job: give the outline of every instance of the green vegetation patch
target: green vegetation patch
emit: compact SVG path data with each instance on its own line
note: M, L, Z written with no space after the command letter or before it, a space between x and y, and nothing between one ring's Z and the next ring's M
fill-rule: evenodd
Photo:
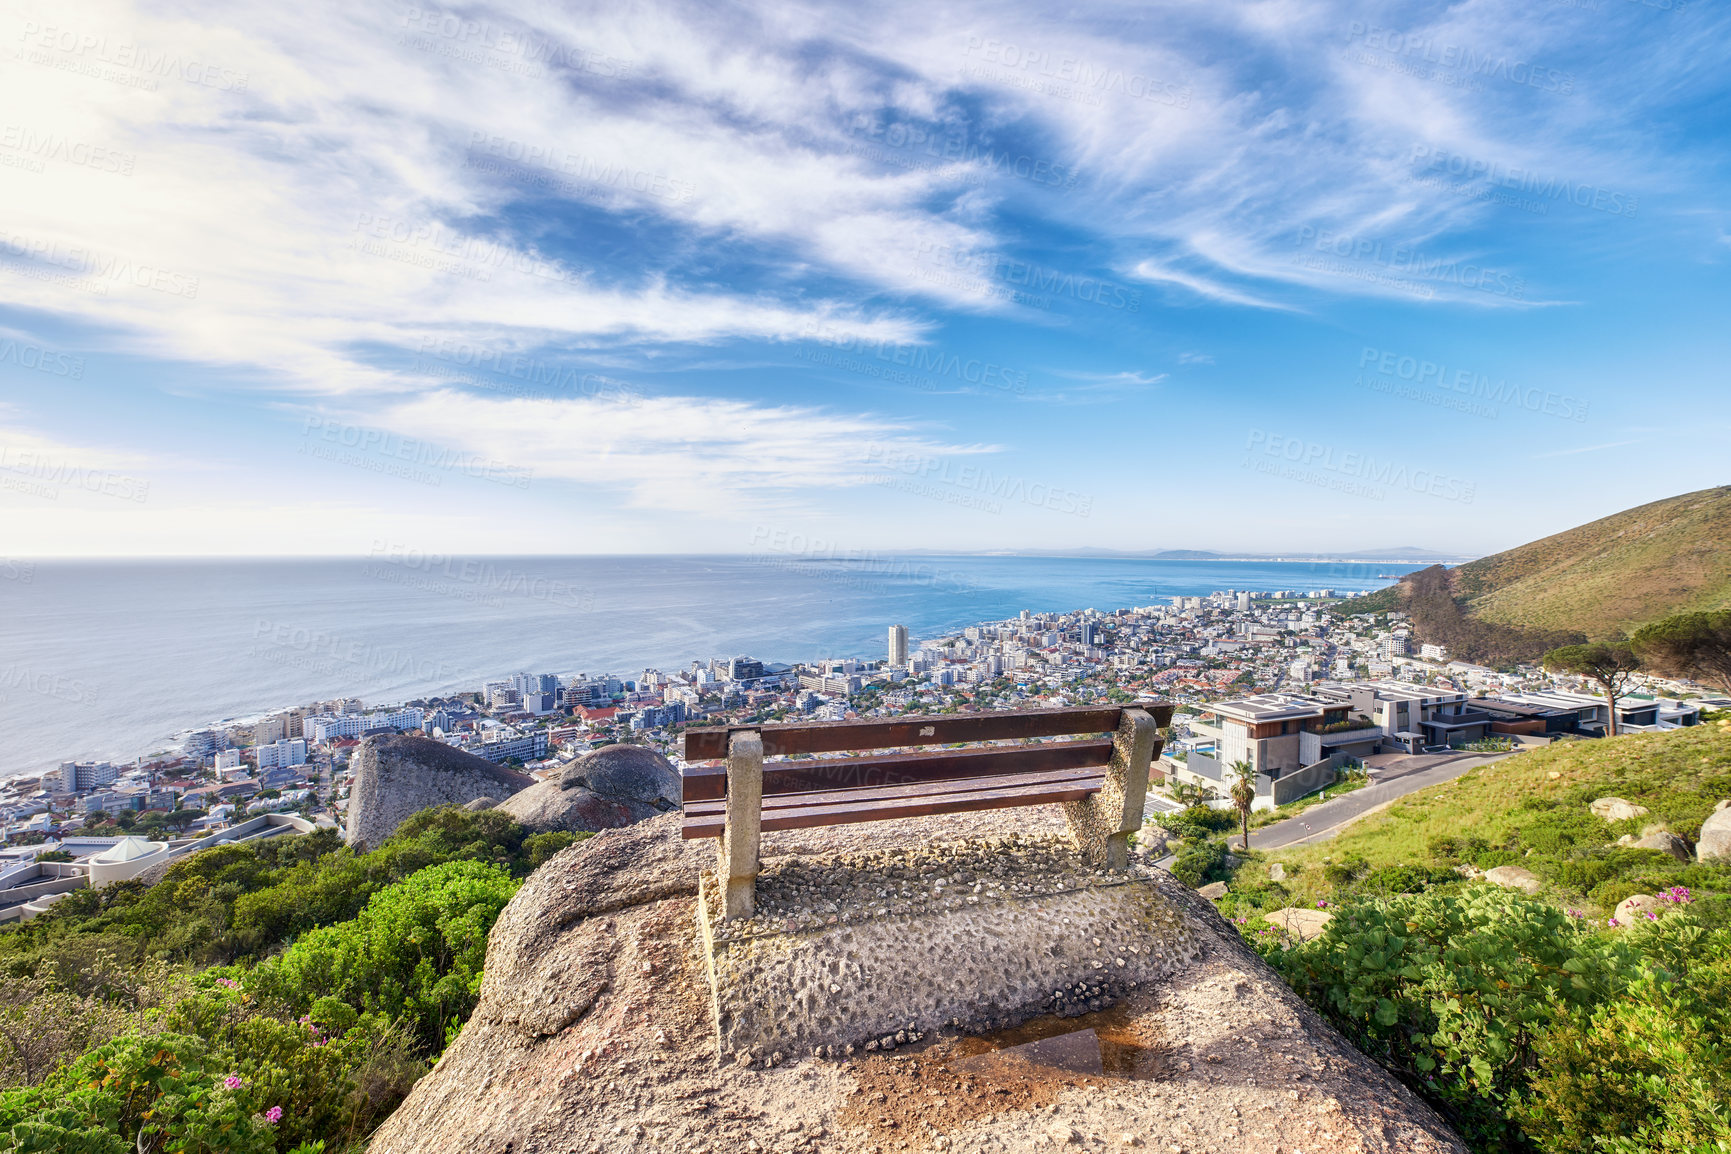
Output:
M46 1151L113 1154L140 1149L215 1152L357 1150L458 1032L478 1001L488 932L526 874L586 834L528 834L505 814L446 806L416 814L374 852L355 854L330 831L215 848L174 864L154 888L135 882L73 893L32 922L0 932L0 1154Z

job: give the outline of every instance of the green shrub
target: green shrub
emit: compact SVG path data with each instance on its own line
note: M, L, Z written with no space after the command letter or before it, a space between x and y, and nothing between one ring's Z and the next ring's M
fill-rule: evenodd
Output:
M1224 841L1216 839L1196 841L1186 846L1176 857L1170 871L1173 877L1189 887L1194 888L1215 881L1225 880L1230 876L1226 863L1227 850Z
M1698 953L1665 964L1644 958L1613 1000L1568 1015L1536 1046L1537 1067L1519 1113L1525 1132L1550 1154L1674 1154L1731 1149L1731 1024L1731 936L1721 932L1702 939ZM1669 931L1684 938L1692 927L1674 924Z
M1237 825L1237 817L1234 811L1217 809L1203 804L1194 804L1176 814L1159 814L1153 819L1174 836L1187 840L1198 840L1205 839L1212 834L1231 830Z
M1432 1099L1474 1145L1492 1148L1519 1138L1506 1114L1511 1096L1523 1086L1536 1038L1547 1028L1557 1005L1590 1005L1593 995L1578 956L1585 927L1553 907L1495 887L1479 886L1459 895L1404 895L1340 909L1319 938L1270 958L1290 983L1365 1052L1378 1059Z
M229 1075L202 1039L178 1034L127 1034L84 1055L37 1086L0 1093L0 1152L7 1154L128 1154L145 1145L138 1141L141 1129L178 1154L266 1154L276 1149L276 1134L263 1112L277 1103L263 1101L243 1079L233 1086L224 1083Z
M488 931L518 886L504 869L491 863L455 861L425 868L404 881L376 892L354 919L307 933L279 957L265 962L243 979L249 990L276 997L303 1013L323 998L336 998L364 1013L375 1010L389 1020L407 1020L414 1036L434 1054L442 1049L447 1031L467 1017L478 997Z

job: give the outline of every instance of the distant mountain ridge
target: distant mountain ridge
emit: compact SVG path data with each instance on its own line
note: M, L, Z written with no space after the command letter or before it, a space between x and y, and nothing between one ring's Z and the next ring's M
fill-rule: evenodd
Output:
M1670 614L1731 607L1731 486L1720 486L1643 505L1451 569L1438 565L1410 574L1398 584L1349 603L1354 615L1400 608L1409 612L1420 640L1448 645L1455 656L1474 661L1533 660L1550 647L1583 639L1612 640Z

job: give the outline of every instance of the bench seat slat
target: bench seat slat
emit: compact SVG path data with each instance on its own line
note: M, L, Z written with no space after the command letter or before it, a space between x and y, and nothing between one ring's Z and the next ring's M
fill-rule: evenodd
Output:
M918 786L859 791L863 797L847 801L838 800L843 791L828 791L799 795L786 795L763 809L761 829L767 831L821 827L872 821L1076 801L1100 790L1105 780L1102 772L1068 771L1047 775L1019 776L940 784L940 788L959 785L970 787L918 792ZM716 812L699 814L697 805L687 807L681 835L688 840L720 837L725 823L724 803L699 803L703 807L714 807Z
M1083 780L1098 782L1104 778L1100 767L1079 767L1031 774L1015 774L845 789L788 793L763 798L762 812L766 814L779 809L798 808L815 804L849 804L885 799L936 796L1014 787L1025 784L1036 786ZM725 799L686 803L684 810L690 816L723 814L726 808Z
M1123 708L1146 708L1160 728L1169 724L1175 706L1168 702L1146 702L1127 705L1069 707L1039 710L1001 711L948 715L916 715L893 719L806 723L777 723L691 729L684 733L684 755L687 762L725 758L731 730L750 729L761 732L765 756L826 753L920 745L1074 735L1117 731Z
M924 752L772 763L764 765L763 788L766 804L772 796L823 791L871 788L913 783L1037 773L1108 764L1114 748L1112 739L1089 740L1024 746ZM718 800L725 796L725 766L686 767L682 785L685 804Z

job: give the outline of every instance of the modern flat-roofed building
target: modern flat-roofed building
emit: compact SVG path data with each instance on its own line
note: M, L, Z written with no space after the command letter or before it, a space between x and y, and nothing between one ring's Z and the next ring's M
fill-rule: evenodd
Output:
M1385 743L1411 753L1428 746L1460 745L1488 736L1493 718L1483 711L1469 706L1468 692L1387 680L1368 682L1323 685L1316 688L1319 695L1332 700L1349 702L1354 711L1367 717L1382 731Z

